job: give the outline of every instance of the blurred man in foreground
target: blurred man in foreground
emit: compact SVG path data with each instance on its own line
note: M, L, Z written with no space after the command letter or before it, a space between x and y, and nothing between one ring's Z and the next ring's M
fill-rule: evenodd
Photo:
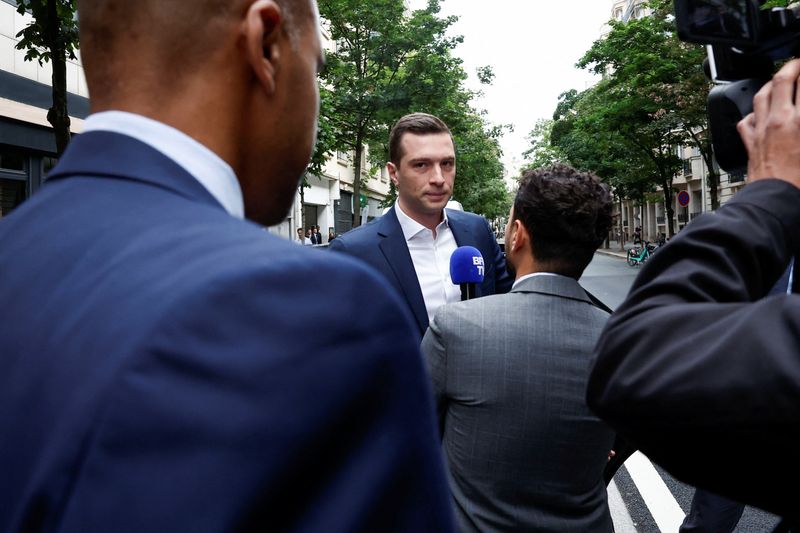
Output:
M749 185L713 216L699 218L656 254L639 275L626 302L620 306L601 337L587 398L592 408L649 456L681 480L800 522L800 453L800 296L786 293L765 297L800 249L800 112L796 98L800 60L788 63L756 96L754 112L738 125L749 154Z
M614 438L613 431L590 412L584 400L590 354L609 314L597 307L577 281L611 228L611 196L594 177L564 166L526 172L518 190L505 234L508 259L518 275L510 293L440 307L421 345L432 375L445 454L449 464L450 482L460 531L509 531L612 532L603 473Z
M437 444L430 391L409 316L375 273L347 257L315 253L262 231L285 218L313 147L318 105L316 73L322 59L314 0L80 0L81 49L94 112L38 194L0 223L0 427L0 531L119 532L324 531L446 531L452 528L446 483ZM309 336L308 322L328 325Z

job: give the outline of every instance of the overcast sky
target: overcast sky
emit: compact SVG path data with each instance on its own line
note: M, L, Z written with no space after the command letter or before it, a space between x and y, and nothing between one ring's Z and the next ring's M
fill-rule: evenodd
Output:
M501 142L507 169L513 171L528 145L525 138L538 118L551 118L560 93L570 89L582 90L594 83L596 79L587 72L576 69L574 64L600 35L605 23L611 16L612 0L574 0L567 2L555 0L495 0L491 2L472 0L442 0L442 16L455 15L460 18L450 31L464 36L464 43L457 48L455 54L464 60L464 66L470 77L470 88L481 88L475 74L477 67L491 65L496 76L492 86L483 88L486 96L475 103L476 107L486 109L490 121L497 124L513 124L515 131L506 135ZM410 0L411 9L423 8L426 0Z

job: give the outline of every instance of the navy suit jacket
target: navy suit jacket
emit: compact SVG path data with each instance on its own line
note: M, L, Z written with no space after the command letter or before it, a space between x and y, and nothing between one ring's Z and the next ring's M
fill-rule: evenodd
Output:
M162 154L127 136L93 131L75 139L43 189L0 223L0 531L116 532L325 531L447 531L453 528L449 497L437 440L431 394L409 315L376 273L349 258L306 249L229 215L196 180ZM326 323L310 336L307 323Z
M409 250L394 207L375 221L344 234L331 243L330 248L359 258L378 270L405 301L415 318L421 335L425 334L429 321L424 300ZM475 289L478 296L507 293L513 284L513 279L507 271L505 256L500 249L488 223L483 217L472 213L448 209L447 214L449 225L458 246L473 246L481 252L485 262L485 275L483 283Z

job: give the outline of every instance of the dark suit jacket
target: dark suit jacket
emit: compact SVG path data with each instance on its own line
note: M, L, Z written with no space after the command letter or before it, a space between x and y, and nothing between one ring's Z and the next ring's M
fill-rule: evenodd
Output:
M198 182L162 154L126 136L93 131L75 139L43 189L0 223L0 531L143 532L450 530L452 520L427 380L410 317L379 276L350 258L308 250L264 232L259 226L230 217ZM309 336L308 322L327 325Z
M538 276L521 281L510 293L441 306L422 342L434 386L458 525L461 532L492 531L611 532L612 528L603 473L614 436L611 429L590 412L584 397L592 350L609 314L594 306L577 281L566 277Z
M394 207L383 216L368 224L355 229L337 238L329 247L333 250L344 252L360 259L377 269L404 300L414 316L421 335L426 331L429 322L424 300L409 250ZM471 213L448 209L447 214L450 228L458 246L473 246L479 250L484 258L486 268L484 282L476 289L477 297L510 291L513 280L507 271L505 258L486 220L482 217Z
M650 259L633 286L629 296L612 317L597 346L596 361L588 389L588 401L595 410L650 457L680 479L713 492L796 519L800 517L800 375L800 296L781 294L764 297L785 270L790 257L800 250L800 190L783 182L771 180L751 184L715 214L701 216Z

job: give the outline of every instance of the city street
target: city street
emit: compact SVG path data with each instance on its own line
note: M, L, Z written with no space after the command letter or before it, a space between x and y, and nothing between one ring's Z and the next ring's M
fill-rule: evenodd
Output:
M643 533L676 532L690 508L694 489L674 479L656 465L650 463L644 455L637 453L632 456L618 472L609 488L609 502L617 533ZM623 258L597 253L580 281L585 288L613 309L623 301L639 270L628 266ZM765 512L748 507L735 530L741 533L770 532L777 523L777 518Z

